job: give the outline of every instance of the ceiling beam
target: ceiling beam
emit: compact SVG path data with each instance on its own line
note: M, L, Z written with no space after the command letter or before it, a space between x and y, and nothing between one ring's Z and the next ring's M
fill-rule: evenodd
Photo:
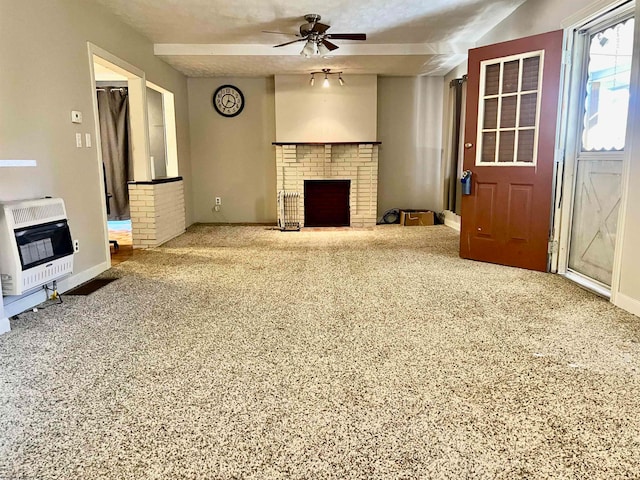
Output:
M297 44L293 44L277 48L269 45L255 44L154 44L154 54L161 56L275 56L279 55L288 56L298 56L304 43L302 41ZM393 55L466 55L468 50L476 45L471 43L457 43L443 42L439 43L417 44L341 44L339 50L332 51L330 56L353 55L372 56Z

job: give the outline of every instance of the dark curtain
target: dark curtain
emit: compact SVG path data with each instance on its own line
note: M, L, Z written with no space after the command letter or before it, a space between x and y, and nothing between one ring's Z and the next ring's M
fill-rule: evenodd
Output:
M462 146L464 131L464 111L466 78L452 80L450 84L451 93L450 112L451 123L450 128L450 142L446 164L446 180L445 184L446 192L446 202L445 209L460 214L461 195L459 182L462 168L463 156Z
M125 220L130 218L128 191L127 182L132 179L132 165L130 153L129 128L129 116L128 93L126 88L98 88L97 94L102 153L105 172L106 192L110 195L108 220Z

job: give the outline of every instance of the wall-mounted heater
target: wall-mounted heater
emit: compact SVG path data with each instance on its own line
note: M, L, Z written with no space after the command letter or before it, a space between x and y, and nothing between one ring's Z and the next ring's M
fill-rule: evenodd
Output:
M42 199L0 203L0 275L3 295L21 295L72 273L74 250L63 200L58 198L46 198Z
M280 191L278 194L278 225L282 231L300 231L300 222L298 216L298 201L300 196L298 192L290 192Z

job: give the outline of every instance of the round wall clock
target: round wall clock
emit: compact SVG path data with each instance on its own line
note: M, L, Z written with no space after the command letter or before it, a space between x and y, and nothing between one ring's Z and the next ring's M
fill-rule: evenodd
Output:
M237 87L230 85L223 85L216 89L212 99L215 110L221 115L227 117L233 117L239 115L242 111L244 107L244 97L241 91Z

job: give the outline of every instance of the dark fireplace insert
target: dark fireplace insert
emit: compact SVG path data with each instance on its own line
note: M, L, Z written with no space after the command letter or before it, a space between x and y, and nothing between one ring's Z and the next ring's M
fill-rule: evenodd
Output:
M350 204L349 200L351 180L304 180L304 227L327 227L350 226Z

